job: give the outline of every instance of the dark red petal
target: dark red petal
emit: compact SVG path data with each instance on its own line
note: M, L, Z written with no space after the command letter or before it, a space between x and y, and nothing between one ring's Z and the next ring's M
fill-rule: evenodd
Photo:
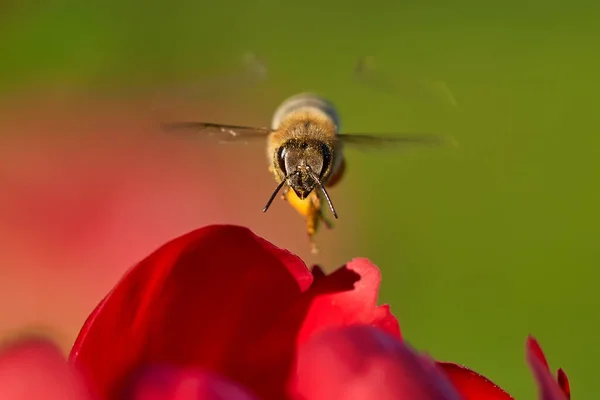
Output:
M533 337L529 336L527 340L526 353L527 361L538 385L540 400L565 400L568 398L563 391L550 372L548 366L548 364L541 348L537 342Z
M161 368L146 371L134 384L131 388L131 393L127 398L131 400L255 400L256 398L241 387L223 377L193 369L182 370L176 369Z
M67 399L74 400L88 400L92 399L79 376L68 365L64 356L56 346L51 343L41 339L21 340L0 351L0 400L63 400Z
M392 314L388 305L377 306L378 291L381 280L380 270L366 258L356 258L329 275L324 275L318 266L313 268L314 284L305 295L313 297L298 339L299 343L303 343L315 334L330 328L342 327L357 324L368 324L378 327L396 337L401 338L400 327L397 319Z
M245 228L233 226L209 226L184 235L168 243L130 270L87 320L71 352L71 361L83 371L102 395L116 395L134 370L153 363L203 367L247 384L260 394L276 389L277 384L283 390L285 380L281 378L276 382L255 379L256 374L271 378L269 372L274 369L284 376L291 365L297 332L292 330L288 335L272 336L269 345L274 348L287 350L277 354L278 358L252 347L299 297L312 281L312 276L301 260L295 256L268 243ZM267 360L260 359L264 353ZM248 352L253 352L250 360Z
M312 338L299 349L296 375L289 386L292 398L307 400L351 399L356 400L395 400L400 399L423 400L459 400L460 398L449 381L432 362L418 354L403 342L375 327L355 325L356 326L328 330Z
M514 398L491 381L482 375L466 367L457 364L445 362L437 362L437 366L443 370L461 396L462 400L511 400Z
M562 369L563 368L559 368L557 374L557 379L558 383L566 397L569 399L571 398L571 394L570 385L568 378L566 374Z

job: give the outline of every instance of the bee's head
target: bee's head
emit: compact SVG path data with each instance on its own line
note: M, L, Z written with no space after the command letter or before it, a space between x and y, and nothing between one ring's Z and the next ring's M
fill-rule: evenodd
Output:
M327 144L317 141L301 141L292 139L286 142L278 149L277 156L277 165L283 174L289 185L300 199L305 199L321 181L325 173L329 171L331 162L331 152Z
M325 189L323 181L324 177L331 173L332 165L332 150L327 144L316 140L304 140L290 139L281 145L277 151L275 159L275 169L280 171L282 180L271 196L263 210L265 212L283 185L286 184L293 189L297 196L302 200L306 199L311 192L317 187L321 190L326 199L335 218L337 218L337 214Z

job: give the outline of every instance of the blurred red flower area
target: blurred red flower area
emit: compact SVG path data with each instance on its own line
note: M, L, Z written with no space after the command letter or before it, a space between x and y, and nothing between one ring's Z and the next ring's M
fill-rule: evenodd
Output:
M513 399L510 395L486 378L467 368L456 364L436 361L410 347L402 338L397 320L386 305L377 306L377 297L381 277L378 268L366 259L354 259L327 276L318 266L309 271L300 258L271 244L244 227L226 225L212 225L191 232L168 242L131 269L88 317L66 361L55 345L41 339L22 339L5 348L0 355L0 396L3 400L22 399L110 399L157 400L215 399L226 400L275 399L305 400L338 399L409 399L413 400L446 399ZM526 349L527 357L542 400L564 400L570 397L569 383L562 369L555 380L538 343L529 337Z
M260 211L273 188L273 178L268 174L262 141L254 146L223 146L197 140L193 135L175 135L161 131L147 99L135 97L120 100L89 95L58 96L39 93L20 102L0 102L0 185L2 192L0 201L0 338L10 337L25 330L51 335L65 352L69 349L89 312L129 267L168 240L198 227L216 223L234 223L247 226L264 237L276 236L279 244L304 257L310 255L301 218L282 203L265 214ZM232 106L211 100L188 106L187 117L211 120L243 119L258 114L252 107ZM330 254L324 254L323 263L339 266L345 259L334 243L325 242ZM242 163L247 171L241 176L236 166ZM352 238L344 238L345 247Z

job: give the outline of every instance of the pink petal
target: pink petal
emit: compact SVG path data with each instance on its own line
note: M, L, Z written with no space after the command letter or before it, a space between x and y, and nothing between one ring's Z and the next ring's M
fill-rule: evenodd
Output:
M491 381L482 375L466 367L457 364L445 362L437 362L437 366L443 370L461 396L462 400L511 400L514 398Z
M0 400L88 400L92 399L79 377L68 365L64 356L54 344L41 339L21 340L0 351Z
M313 297L312 303L306 316L298 338L299 344L307 341L311 336L330 328L342 327L357 324L366 324L375 326L400 339L401 335L398 321L392 314L388 305L377 306L378 291L381 280L380 270L366 258L356 258L329 275L324 275L318 266L313 269L314 282L307 294Z
M146 371L131 389L133 394L127 397L133 400L255 400L256 398L241 387L221 376L193 369L178 370L163 368Z
M550 372L546 359L537 341L530 335L527 340L526 353L527 361L533 373L534 377L537 382L539 390L539 400L567 400L568 396L563 391Z
M423 400L459 400L460 396L455 391L452 385L433 363L413 350L397 338L375 327L363 325L328 330L312 338L299 349L296 375L290 383L290 391L295 398L310 400L350 399L357 400L396 400L400 399Z

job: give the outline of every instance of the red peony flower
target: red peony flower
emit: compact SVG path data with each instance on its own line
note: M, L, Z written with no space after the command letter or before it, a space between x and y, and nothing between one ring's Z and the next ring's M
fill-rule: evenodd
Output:
M567 377L563 370L559 369L557 373L557 381L554 380L550 372L549 365L543 352L539 344L531 335L527 340L526 352L527 354L527 360L533 372L539 387L540 395L540 400L561 400L570 399L570 385Z
M309 271L298 257L276 247L244 228L232 226L209 226L184 235L166 244L130 270L90 315L74 345L70 357L70 365L99 399L165 400L170 399L210 399L233 400L269 399L314 400L341 398L355 399L468 400L513 399L507 393L479 374L455 364L436 362L414 350L402 340L398 322L388 307L376 305L380 276L378 269L366 259L356 259L327 276L318 266ZM29 373L24 367L8 375L3 370L25 365L47 373L32 375L41 382L66 380L80 383L46 346L22 345L27 351L8 350L0 359L0 399L34 399L35 395L5 396L9 376L14 383ZM528 358L539 385L543 400L564 400L569 384L558 384L551 376L541 349L529 339ZM83 395L68 397L57 388L55 399L89 399ZM39 353L28 362L14 360ZM559 372L559 382L566 382L566 376Z
M104 395L115 397L131 384L131 374L148 365L174 365L180 367L198 367L221 374L252 389L262 398L282 398L286 392L287 378L292 372L297 347L325 329L357 324L370 324L400 338L399 324L387 307L376 307L379 273L367 260L355 260L327 277L317 267L313 275L298 257L276 247L244 228L229 226L211 226L190 233L166 244L131 270L88 318L72 350L71 361L92 380L95 390Z

